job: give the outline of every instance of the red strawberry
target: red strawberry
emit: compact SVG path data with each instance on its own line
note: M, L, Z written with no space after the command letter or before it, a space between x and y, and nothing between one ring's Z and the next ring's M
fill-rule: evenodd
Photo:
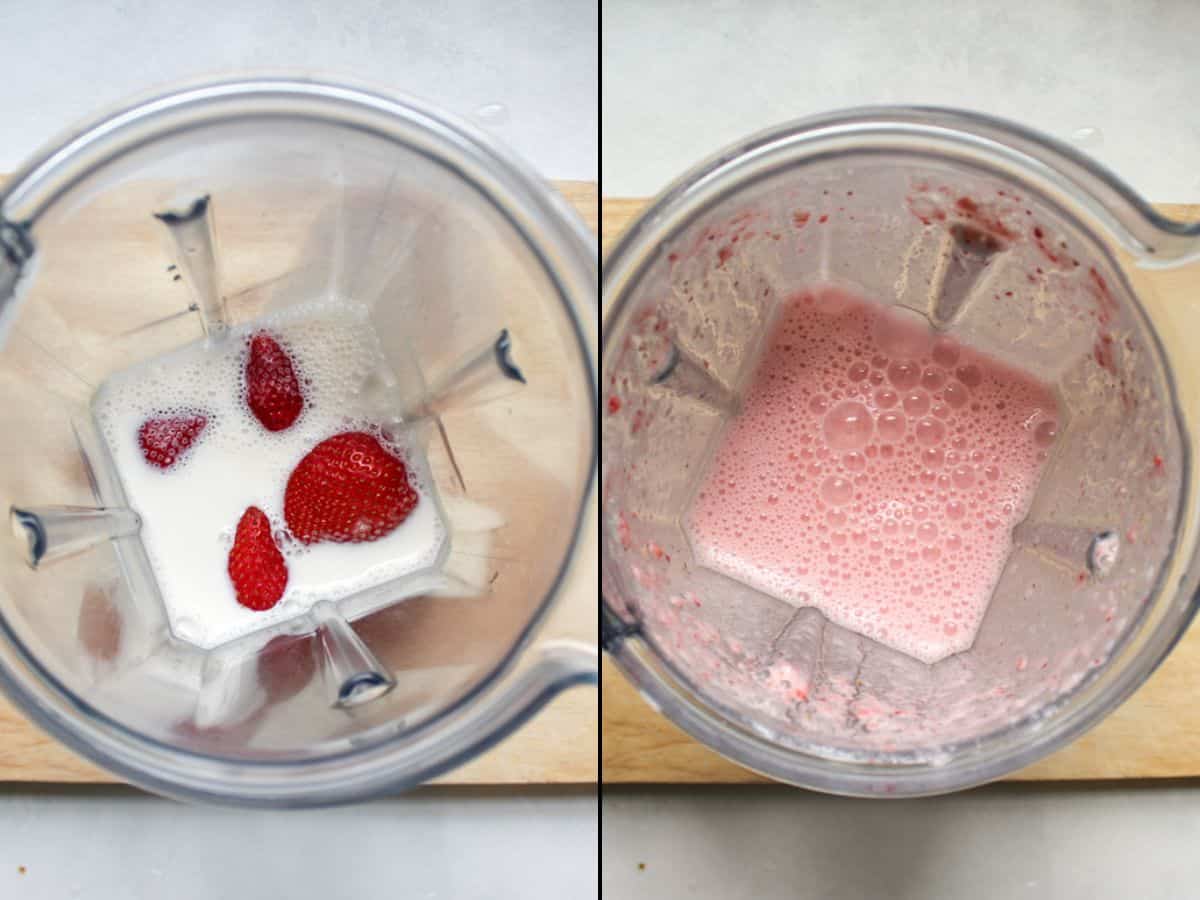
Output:
M405 464L382 446L378 439L366 432L346 432L323 440L301 460L289 477L284 498L284 517L293 537L307 544L323 541L344 542L370 542L385 536L401 524L416 506L419 498L409 481Z
M245 371L247 403L256 417L265 428L273 432L284 430L291 426L299 416L303 406L303 398L300 386L291 358L275 339L264 332L259 332L250 339L249 357Z
M258 507L250 506L245 512L238 523L233 546L228 557L228 571L240 604L253 610L260 611L272 608L283 595L288 581L288 570L284 559L275 542L267 516Z
M272 702L281 702L293 696L305 687L314 675L316 666L314 639L312 635L279 635L272 639L260 650L257 662L257 678Z
M148 419L139 427L138 438L144 457L150 464L166 470L174 465L196 440L206 427L208 420L206 415L198 413L175 415L164 415Z

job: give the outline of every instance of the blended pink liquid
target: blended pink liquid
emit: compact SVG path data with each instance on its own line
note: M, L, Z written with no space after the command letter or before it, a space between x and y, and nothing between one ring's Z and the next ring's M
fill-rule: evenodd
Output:
M822 288L791 297L780 314L744 398L742 411L729 425L710 463L685 525L700 563L797 606L816 606L832 621L927 663L970 648L1011 547L1011 529L1026 513L1056 432L1059 410L1053 391L1030 375L932 332L920 316L869 302L836 288Z

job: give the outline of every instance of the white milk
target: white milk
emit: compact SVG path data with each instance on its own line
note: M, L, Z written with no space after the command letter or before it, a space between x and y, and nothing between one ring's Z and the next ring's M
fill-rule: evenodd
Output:
M322 301L286 310L238 328L210 346L201 341L116 374L102 384L93 400L93 414L110 450L129 504L143 517L142 536L175 637L210 648L304 612L319 599L334 600L436 564L446 536L425 462L414 446L403 453L419 502L408 518L389 535L371 543L302 545L290 540L279 540L290 573L286 592L274 609L258 612L239 606L226 569L236 524L248 506L256 505L266 513L279 537L284 536L283 501L288 475L304 455L323 439L343 431L361 429L379 420L381 411L369 401L366 382L392 381L364 307L340 301ZM271 434L254 417L243 400L247 335L266 328L290 353L305 394L305 408L288 430ZM173 467L163 470L146 463L137 438L139 426L149 417L193 408L209 415L206 429Z

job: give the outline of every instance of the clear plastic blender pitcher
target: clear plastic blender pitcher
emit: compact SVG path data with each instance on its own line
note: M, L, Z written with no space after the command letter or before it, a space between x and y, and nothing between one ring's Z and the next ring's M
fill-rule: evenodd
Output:
M65 139L10 179L0 197L0 285L5 462L0 479L14 529L0 573L0 670L6 691L36 722L72 748L135 783L176 796L273 805L337 802L413 785L456 766L501 739L561 689L597 678L591 640L533 640L566 579L588 565L585 530L595 468L595 249L578 218L558 195L485 135L420 104L330 84L264 79L193 86L126 108ZM95 418L95 393L113 374L182 346L225 339L258 318L332 296L363 305L392 375L360 384L381 411L381 423L419 446L446 534L435 561L418 572L344 597L332 597L228 643L205 647L172 632L140 534L144 522L129 501Z
M1191 456L1197 353L1180 332L1181 310L1158 302L1158 291L1200 255L1200 228L1164 220L1119 181L1070 149L1006 123L949 111L897 109L850 112L778 129L731 148L686 175L649 206L610 254L604 270L602 549L602 644L649 701L691 734L732 759L780 780L838 793L911 795L957 789L1014 771L1074 738L1125 699L1159 663L1189 623L1195 604L1196 495ZM972 647L928 665L829 621L808 602L787 602L704 565L683 526L716 441L737 410L763 340L784 297L821 284L843 285L875 301L919 313L933 330L1013 364L1055 388L1063 418L1028 514L1012 531L1012 547Z

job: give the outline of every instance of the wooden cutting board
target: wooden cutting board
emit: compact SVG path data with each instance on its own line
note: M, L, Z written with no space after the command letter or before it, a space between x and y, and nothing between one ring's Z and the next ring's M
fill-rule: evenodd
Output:
M1181 777L1200 776L1200 705L1193 700L1200 682L1200 627L1192 628L1164 664L1134 696L1096 728L1065 749L1010 777L1015 780L1068 780ZM651 709L606 658L602 668L601 766L605 783L751 783L768 781L703 747ZM644 199L604 199L602 206L602 239L605 252L644 204ZM1176 272L1163 284L1163 302L1196 307L1194 332L1200 332L1200 305L1191 300L1200 296L1200 272ZM1161 212L1182 222L1200 220L1200 206L1163 205Z
M598 692L589 688L576 688L559 696L514 735L478 759L438 780L440 784L498 785L505 784L585 784L597 781ZM39 731L0 696L0 782L112 782L118 780L74 754ZM546 638L567 638L595 644L597 635L597 539L594 514L588 517L592 526L583 539L583 550L589 563L577 567L543 633ZM575 207L594 233L598 227L598 186L585 182L558 182L557 187Z

